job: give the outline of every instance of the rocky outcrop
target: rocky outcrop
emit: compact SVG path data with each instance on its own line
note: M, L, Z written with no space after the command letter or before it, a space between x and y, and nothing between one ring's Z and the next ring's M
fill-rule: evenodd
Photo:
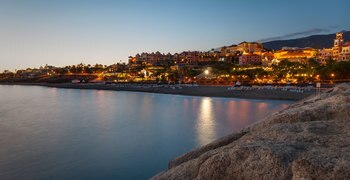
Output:
M270 179L350 179L350 84L342 84L335 87L332 91L297 102L286 109L274 114L255 124L242 130L239 133L227 136L199 149L195 150L173 160L169 164L169 169L153 177L152 179Z

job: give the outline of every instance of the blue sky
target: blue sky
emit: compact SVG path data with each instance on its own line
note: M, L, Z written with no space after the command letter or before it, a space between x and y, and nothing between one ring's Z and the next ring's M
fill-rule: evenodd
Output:
M59 66L82 63L91 64L99 63L106 64L113 64L121 60L126 61L128 56L141 52L159 51L165 53L169 52L173 53L188 50L206 50L243 41L250 41L285 38L294 38L300 36L315 34L327 34L342 30L350 30L349 12L350 0L263 0L172 0L127 0L123 1L89 0L62 0L58 1L50 0L0 0L0 70L33 67L48 64Z

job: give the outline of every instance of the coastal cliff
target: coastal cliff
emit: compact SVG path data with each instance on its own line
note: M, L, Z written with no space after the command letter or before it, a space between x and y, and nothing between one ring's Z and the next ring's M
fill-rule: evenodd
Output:
M292 105L286 109L273 114L266 118L244 129L237 133L225 137L203 147L183 155L173 160L169 164L169 169L151 178L155 180L162 179L350 179L350 84L340 84L330 91L317 96L313 96L298 102Z

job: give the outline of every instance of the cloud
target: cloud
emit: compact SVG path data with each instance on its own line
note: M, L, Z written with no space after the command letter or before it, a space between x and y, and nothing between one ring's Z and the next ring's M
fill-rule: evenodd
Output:
M315 28L305 31L297 32L288 34L281 36L272 37L258 40L258 42L266 42L271 41L282 40L294 38L306 36L312 35L320 33L327 33L331 31L328 29Z

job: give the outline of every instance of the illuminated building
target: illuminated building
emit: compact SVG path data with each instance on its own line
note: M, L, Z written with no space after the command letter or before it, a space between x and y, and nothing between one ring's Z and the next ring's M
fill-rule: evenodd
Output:
M226 57L235 56L237 54L238 50L237 45L232 45L227 47L225 46L220 48L220 56L222 57Z
M169 53L167 54L163 54L158 51L156 53L152 52L153 53L146 53L136 54L134 57L130 56L129 59L129 63L136 63L148 65L154 65L152 66L166 64L171 62L173 60L173 56Z
M244 52L261 52L263 49L263 45L261 43L255 42L244 42L246 41L243 42L239 44L235 47L237 51Z
M261 65L262 61L262 56L257 54L251 53L245 53L239 57L239 64L242 65Z
M280 50L274 53L274 55L275 59L280 60L286 59L287 60L291 62L293 62L306 63L308 59L315 58L317 53L317 50L312 48L295 48L285 47Z
M336 34L336 38L334 39L334 43L332 49L332 56L334 60L341 61L346 61L350 60L350 42L344 42L343 35L343 33L341 32L337 33Z
M317 61L322 64L325 64L327 60L331 60L333 56L333 52L332 48L324 48L320 50L319 50L317 54Z
M274 54L270 52L263 52L262 54L261 52L262 64L264 66L269 66L271 65L274 58Z
M342 47L344 42L343 39L343 33L341 32L337 33L336 34L336 39L334 39L334 44L332 49L333 51L333 57L335 60L339 60L341 51L342 51Z
M349 61L350 59L350 42L346 42L348 43L343 44L342 49L340 53L339 60L342 61Z

